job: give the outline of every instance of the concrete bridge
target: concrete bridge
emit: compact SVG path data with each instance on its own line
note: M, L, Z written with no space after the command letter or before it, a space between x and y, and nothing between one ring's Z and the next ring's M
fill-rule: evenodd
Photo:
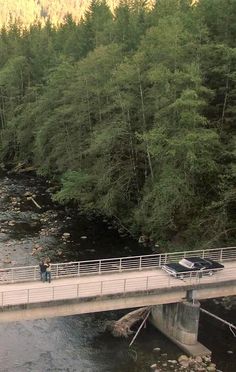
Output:
M173 308L168 317L168 322L173 324L173 317L176 318L176 314L186 312L186 306L183 311L183 304L187 302L187 312L192 320L186 328L191 328L194 319L194 331L187 330L187 344L195 344L197 335L196 322L198 327L199 312L194 309L199 300L219 297L236 295L236 247L222 248L141 256L52 264L52 283L42 283L39 279L39 266L15 267L0 270L0 322L5 322L97 312L129 308L160 305L154 316L159 322L164 324L163 314L166 313L165 306L171 304L168 309ZM201 277L191 271L190 277L183 281L170 276L161 269L162 265L169 262L178 262L181 258L197 256L214 259L224 264L225 268L211 276L205 275ZM186 341L186 333L181 339ZM193 318L193 311L197 318Z

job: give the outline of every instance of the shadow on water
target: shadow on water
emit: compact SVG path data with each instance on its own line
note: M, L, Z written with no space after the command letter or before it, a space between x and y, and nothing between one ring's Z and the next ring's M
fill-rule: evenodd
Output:
M137 255L152 254L153 252L150 248L146 248L139 244L134 240L129 237L125 237L121 238L117 230L98 217L93 220L86 220L85 216L74 217L69 223L63 225L63 231L69 231L71 235L64 251L68 260L82 260L103 258L122 257L132 255Z
M236 371L236 334L235 330L231 331L228 326L213 318L205 314L201 313L200 319L199 334L199 340L211 350L212 350L213 356L214 361L218 367L224 372L232 372ZM201 305L203 308L225 320L232 324L236 325L236 309L234 305L231 310L226 310L220 303L217 305L212 301L203 301Z

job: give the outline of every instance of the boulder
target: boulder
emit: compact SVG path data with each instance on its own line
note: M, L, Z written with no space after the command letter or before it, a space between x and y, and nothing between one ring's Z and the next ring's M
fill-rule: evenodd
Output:
M182 355L178 358L178 362L181 363L183 361L188 361L189 360L188 356L184 355Z

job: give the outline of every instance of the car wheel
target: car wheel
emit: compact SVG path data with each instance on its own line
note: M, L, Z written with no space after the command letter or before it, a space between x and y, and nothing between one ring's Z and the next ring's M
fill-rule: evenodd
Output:
M213 271L209 271L209 276L212 276L213 275Z

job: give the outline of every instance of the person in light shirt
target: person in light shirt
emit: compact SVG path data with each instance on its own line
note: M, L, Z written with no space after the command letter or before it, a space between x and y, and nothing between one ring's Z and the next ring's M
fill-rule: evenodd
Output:
M51 282L51 266L50 259L48 259L45 264L46 266L46 282L47 280L50 284Z

